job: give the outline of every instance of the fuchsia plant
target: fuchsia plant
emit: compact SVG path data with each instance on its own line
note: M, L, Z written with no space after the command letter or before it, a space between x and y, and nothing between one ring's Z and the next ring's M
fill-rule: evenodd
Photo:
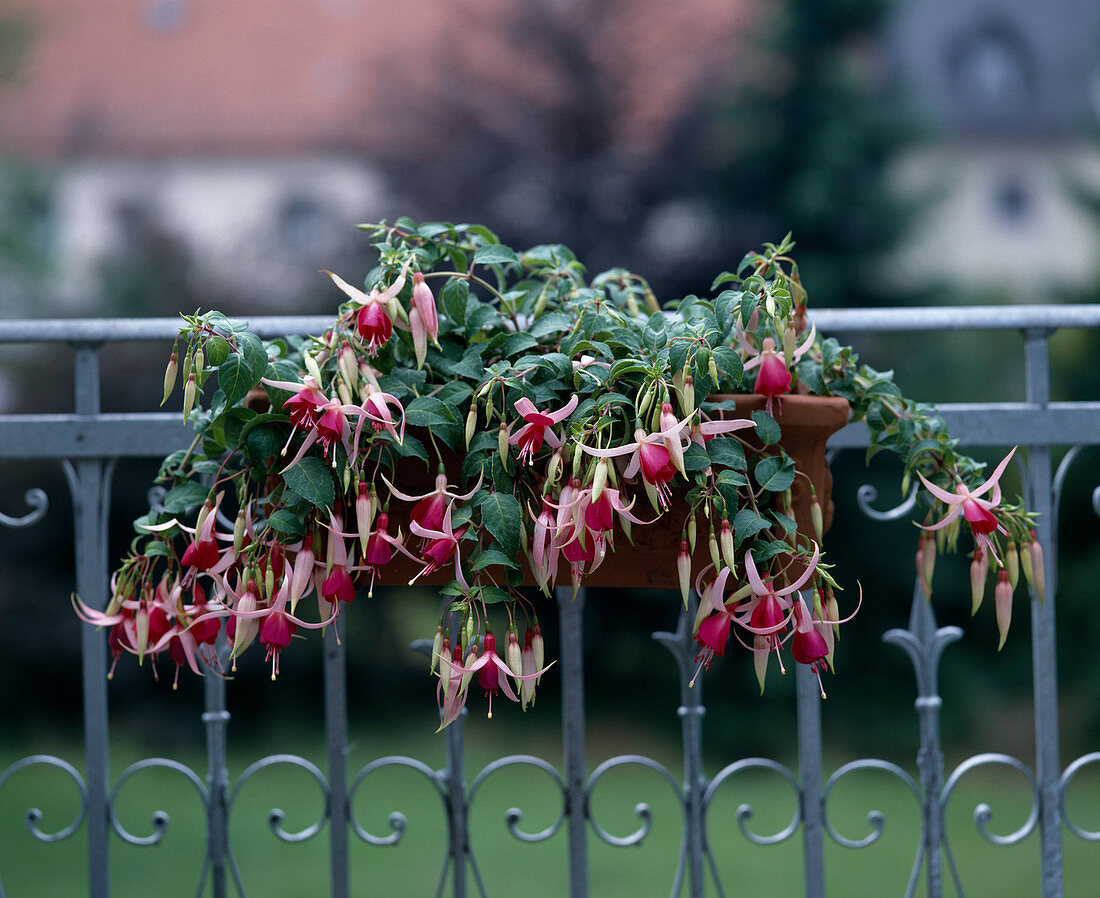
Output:
M1011 453L983 483L980 464L957 453L932 408L903 399L891 380L806 324L805 297L789 239L747 256L736 271L718 275L710 298L688 297L660 307L643 278L617 269L589 280L570 250L545 245L517 254L483 227L399 222L366 226L380 255L362 290L329 273L346 300L329 328L319 335L263 341L219 312L185 316L181 334L185 416L197 430L193 444L164 460L158 480L168 488L162 505L137 521L133 548L112 579L110 604L101 612L73 599L81 619L110 629L110 651L153 660L166 651L179 668L224 674L215 646L221 639L233 664L255 641L264 645L273 679L296 631L337 626L360 585L442 580L443 603L431 660L442 726L458 718L474 687L528 707L549 664L527 581L546 593L569 582L575 591L641 529L671 521L675 571L668 571L688 605L692 583L701 597L694 625L702 671L735 640L749 652L762 687L771 656L782 670L784 653L820 674L831 666L835 631L844 622L821 544L821 509L816 497L800 526L791 505L792 488L808 479L784 450L778 417L788 393L842 397L872 432L872 452L890 448L903 459L903 484L916 475L932 497L917 555L918 575L929 593L935 554L954 545L964 521L976 542L971 576L978 603L991 565L996 573L995 606L1003 643L1019 568L1042 591L1042 564L1028 511L1003 501L999 484ZM764 395L767 408L747 416L727 394L739 391ZM178 344L165 379L166 399L180 371ZM427 470L435 485L426 491L418 479ZM501 649L489 620L497 618Z

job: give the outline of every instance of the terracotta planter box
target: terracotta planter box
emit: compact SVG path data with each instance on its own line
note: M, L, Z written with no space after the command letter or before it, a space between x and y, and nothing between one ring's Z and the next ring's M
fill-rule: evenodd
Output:
M681 533L686 523L686 509L678 513L674 501L673 509L652 525L632 527L633 545L618 527L615 532L615 551L609 553L600 566L582 582L584 586L677 589L679 585L676 565ZM824 456L828 437L843 428L849 420L849 404L842 398L799 395L783 396L781 408L774 416L783 430L782 447L795 462L797 469L811 478L822 508L826 530L832 519L831 476ZM805 479L798 477L792 487L792 504L800 532L814 536L810 515L810 491ZM381 584L405 585L420 569L410 560L399 555L384 569ZM727 416L744 417L764 408L765 398L754 393L731 396L737 402L737 410ZM409 503L394 502L391 507L391 533L399 526L407 536ZM705 528L700 520L695 558L696 569L709 562ZM418 584L443 585L453 580L453 563L433 575L417 579ZM402 488L414 492L430 490L433 480L419 464L417 478L423 478L423 487L402 480ZM559 566L558 586L568 586L571 582L568 563L563 560ZM642 497L634 504L638 516L644 519L653 515L649 503ZM536 585L524 558L525 585ZM751 431L741 431L738 436L749 434L747 441L752 444ZM527 521L529 532L534 522Z

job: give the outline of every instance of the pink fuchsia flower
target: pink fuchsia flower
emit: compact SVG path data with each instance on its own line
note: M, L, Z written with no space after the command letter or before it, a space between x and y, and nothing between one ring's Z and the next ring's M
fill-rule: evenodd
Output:
M822 670L827 668L827 657L830 651L828 643L818 628L802 598L798 597L792 608L794 631L791 638L791 652L796 662L809 666L812 672L817 675L820 690L823 698L825 694L820 675Z
M759 367L754 390L758 394L766 397L766 411L771 414L773 401L790 390L792 380L791 369L813 344L815 337L815 327L811 324L809 334L802 344L794 349L791 358L784 358L785 354L777 349L775 341L770 337L764 337L759 350L752 347L742 332L739 336L740 346L752 357L743 364L746 371Z
M364 387L366 395L363 405L366 420L370 421L376 434L384 430L390 433L399 444L403 443L405 427L405 415L402 403L392 394L381 390L373 372L369 367L364 367L365 381ZM397 430L393 409L400 414L400 431Z
M260 379L263 384L296 394L283 405L292 409L291 420L294 425L281 454L285 455L291 441L298 430L306 429L307 433L299 450L284 470L296 464L314 442L320 441L327 457L333 443L340 442L351 457L356 452L349 443L350 429L348 416L359 418L355 434L356 447L364 419L371 419L371 412L357 405L341 403L338 399L329 398L320 390L315 378L307 374L301 383Z
M554 412L539 412L530 399L524 397L514 403L514 408L527 423L508 439L509 445L519 445L519 462L530 463L535 455L541 450L544 439L553 448L561 447L561 440L550 428L569 417L580 401L575 393L566 404Z
M414 561L422 561L404 547L400 533L395 537L388 532L389 516L388 512L380 512L375 522L375 529L368 538L361 562L361 568L371 573L368 590L368 598L372 598L375 579L380 577L382 568L391 561L395 550L399 551Z
M706 442L720 435L756 426L756 422L749 419L712 419L694 422L689 429L690 440L701 446L705 446Z
M326 271L337 286L359 307L356 317L356 324L360 337L366 342L368 354L376 355L379 349L389 341L392 335L393 325L391 306L396 300L396 296L404 286L408 262L393 283L384 291L374 289L368 294L352 286L331 271Z
M540 512L536 518L531 539L530 552L531 569L537 583L542 591L548 595L556 580L560 548L556 543L557 526L555 505L544 495Z
M949 510L945 517L933 525L918 525L925 530L932 531L941 529L956 519L961 512L971 528L977 545L989 551L993 558L997 558L988 535L997 531L1005 533L1005 528L999 524L993 511L1000 502L1001 494L999 479L1016 451L1015 446L997 466L991 476L973 491L960 482L952 493L932 483L918 471L918 476L925 487L934 497L948 506ZM990 495L989 499L981 498L987 491Z
M462 525L456 533L452 526L452 512L454 505L453 500L446 508L441 528L431 529L423 527L414 521L410 521L410 529L412 533L428 541L423 553L425 558L419 559L424 566L422 570L409 581L410 585L421 576L432 574L453 557L455 564L455 578L461 585L465 593L469 592L469 586L462 571L460 553L458 549L460 540L468 528Z
M804 586L815 573L820 553L819 547L814 543L813 554L802 573L792 584L776 590L770 576L766 581L762 579L752 557L751 550L746 550L745 563L745 573L752 591L752 598L747 602L737 618L738 623L756 636L766 637L771 648L778 653L781 634L785 631L790 619L794 602L788 597Z
M662 510L668 508L671 501L671 491L667 485L676 472L667 440L677 439L690 420L690 416L678 422L670 421L657 432L647 433L640 427L635 430L634 442L611 448L599 449L580 444L582 450L591 455L603 458L622 455L633 452L633 456L624 472L624 477L631 478L641 472L646 488L657 507Z
M398 490L383 474L382 479L393 496L403 501L416 503L410 514L410 519L425 529L438 531L442 529L448 500L465 501L471 498L481 487L484 477L479 477L473 489L464 494L458 494L450 490L446 475L441 471L436 477L434 490L420 495L411 495Z
M497 652L495 636L490 632L485 633L482 651L471 664L467 658L467 666L460 666L456 661L450 664L450 674L457 673L463 675L477 674L479 685L489 699L488 717L492 718L492 699L501 690L512 702L520 702L519 698L508 681L509 676L519 684L528 681L536 681L550 666L527 673L513 671Z

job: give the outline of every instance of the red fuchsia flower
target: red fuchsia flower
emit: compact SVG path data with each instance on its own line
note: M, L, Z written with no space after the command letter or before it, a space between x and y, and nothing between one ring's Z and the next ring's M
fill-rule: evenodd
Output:
M362 568L370 572L368 598L372 598L375 579L381 577L381 569L390 562L396 549L415 561L421 561L403 546L400 533L395 537L388 532L389 516L387 512L381 512L375 522L375 529L367 541L361 564Z
M556 580L560 548L556 543L557 528L555 507L548 497L544 495L540 512L535 521L531 541L530 557L532 572L540 589L548 595Z
M647 490L656 507L662 510L667 509L671 502L671 491L667 485L676 472L667 443L669 439L677 439L690 420L690 416L678 422L673 421L656 432L647 434L641 427L637 428L634 435L634 442L607 449L600 449L581 444L581 449L587 453L602 458L634 453L624 473L624 477L631 478L641 472Z
M425 565L422 570L409 581L410 585L421 576L432 574L453 557L455 564L455 577L461 585L465 593L469 593L469 586L462 572L460 553L458 549L460 540L467 530L468 526L461 526L457 532L452 528L452 512L454 505L453 500L446 508L442 525L439 529L431 529L423 527L414 521L410 521L410 530L416 535L428 541L423 551L424 558L419 560Z
M299 461L314 442L321 441L326 457L333 443L341 442L350 457L356 453L349 442L350 430L348 415L359 419L355 434L356 446L364 418L369 418L370 414L365 408L351 404L343 404L337 399L330 399L321 392L314 378L307 374L301 383L260 378L263 384L296 394L288 402L302 396L298 407L307 406L312 410L309 416L299 415L300 424L292 418L294 426L281 454L285 455L295 433L303 429L307 431L305 439L294 457L284 469L291 467ZM323 398L323 402L317 404L317 398ZM303 425L312 420L308 427Z
M420 495L411 495L398 490L383 474L382 479L393 496L403 501L416 503L410 514L410 519L424 529L438 531L442 528L449 499L456 501L465 501L471 498L481 487L484 478L480 476L473 489L464 494L458 494L450 490L446 474L441 471L436 477L434 490Z
M932 483L918 471L918 476L928 491L937 499L949 507L947 515L937 523L927 526L918 524L922 529L930 531L942 529L956 519L961 512L971 528L977 546L984 549L1000 564L989 536L993 532L1007 533L1004 526L998 523L993 511L999 504L1001 497L999 480L1016 450L1015 446L997 466L991 476L973 491L960 482L952 493ZM991 493L989 499L980 498L987 492Z
M550 428L569 417L580 401L574 393L566 404L554 412L539 412L530 399L524 397L514 403L515 409L527 423L508 439L509 444L519 446L519 461L530 464L534 456L541 450L544 440L554 449L561 447L561 440Z
M792 613L793 600L788 597L804 586L815 573L820 551L815 542L813 554L801 575L791 584L780 589L775 589L771 576L766 581L761 578L751 554L751 550L746 551L745 562L745 571L753 596L736 618L739 624L757 636L767 637L770 646L779 656L780 636L785 631ZM780 670L784 669L780 658Z
M809 666L811 670L817 677L822 697L826 695L821 680L821 671L827 668L827 657L829 653L829 647L825 638L819 631L803 599L799 597L793 606L794 631L791 640L791 652L796 662Z
M521 701L508 681L509 676L519 684L526 681L535 681L548 669L550 665L529 674L517 673L496 653L496 639L491 631L484 635L482 651L472 663L462 666L455 662L451 663L452 672L466 675L477 673L479 685L489 699L488 717L492 719L492 699L501 690L513 702Z
M366 342L368 354L377 355L378 350L390 340L393 330L392 305L405 283L407 263L393 283L384 292L374 288L369 295L352 286L333 273L326 271L335 283L359 308L356 317L356 325L360 336Z
M701 670L706 670L715 656L722 656L730 635L733 612L738 604L736 600L729 609L723 599L726 581L731 572L728 567L724 567L701 593L700 614L705 607L711 612L697 625L695 638L700 650L695 660L700 665L689 684L691 686Z
M393 394L381 391L373 372L369 368L365 368L366 380L365 386L366 396L363 405L366 420L370 421L375 432L378 433L384 430L390 433L396 442L402 445L405 428L405 415L402 403ZM400 430L397 429L394 408L400 416Z
M765 337L758 351L748 341L743 332L739 332L738 338L741 346L749 355L754 356L744 363L744 371L759 367L754 389L756 393L766 397L766 411L771 414L773 401L790 390L792 380L791 369L813 344L815 337L815 327L811 324L810 332L804 342L794 350L791 358L785 358L771 337Z
M311 375L306 375L300 388L282 404L287 409L292 425L297 428L307 430L313 428L317 423L322 408L328 403L328 398L320 388L315 378ZM274 386L279 386L280 382L261 379L264 383ZM292 388L298 385L289 384Z
M272 661L272 679L277 679L280 653L288 645L297 628L320 629L329 625L335 618L335 612L326 620L319 622L308 622L289 612L286 607L291 591L291 580L289 575L285 575L276 592L273 601L268 607L245 610L238 605L232 612L238 623L243 619L259 621L259 636L261 643L267 647L266 661Z

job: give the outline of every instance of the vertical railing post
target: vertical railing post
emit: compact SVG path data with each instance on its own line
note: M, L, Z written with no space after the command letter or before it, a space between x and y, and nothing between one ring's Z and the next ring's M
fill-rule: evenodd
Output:
M110 893L109 832L108 711L106 633L100 628L82 627L81 632L86 781L88 792L88 836L89 894L95 898L106 898ZM108 468L102 459L88 458L64 465L74 504L76 590L81 599L92 608L102 611L107 605L108 561L106 523ZM95 416L100 411L99 368L96 345L74 344L75 411L79 415Z
M816 676L807 665L795 663L795 672L799 763L801 790L805 883L806 898L824 898L824 813L822 797L822 748L820 684Z
M227 791L228 787L227 748L227 726L230 716L226 708L226 688L224 678L213 671L208 671L204 679L205 710L202 717L206 730L209 799L207 810L207 852L210 865L211 886L214 898L225 898L227 893L228 825Z
M562 673L562 716L565 792L570 860L569 873L571 898L586 898L588 891L587 854L587 809L585 799L585 712L583 666L583 636L582 615L586 591L580 588L574 597L572 588L560 587L554 591L559 609L560 654Z
M348 824L347 752L348 736L346 684L346 660L343 646L338 637L336 625L325 628L323 643L324 663L324 705L328 778L328 805L331 828L330 837L330 870L333 898L348 898L350 885L349 864Z
M693 664L696 648L693 631L699 599L693 590L688 593L688 604L679 611L677 628L674 633L658 632L652 634L653 638L665 646L677 662L680 685L680 703L677 712L681 720L681 733L684 777L683 794L685 825L682 849L691 898L703 898L705 891L705 857L707 850L705 834L703 798L707 787L702 758L702 721L705 714L702 692L701 665ZM676 882L673 893L679 895L681 886Z
M1057 563L1053 541L1053 511L1051 450L1049 445L1034 445L1028 451L1028 507L1038 514L1037 533L1046 559L1047 585L1045 601L1041 602L1033 595L1031 603L1034 707L1035 713L1036 774L1040 797L1040 833L1042 894L1047 898L1063 895L1062 841L1059 791L1060 763L1055 623L1055 582ZM1031 328L1024 331L1026 399L1031 404L1044 408L1050 401L1049 372L1049 328Z

